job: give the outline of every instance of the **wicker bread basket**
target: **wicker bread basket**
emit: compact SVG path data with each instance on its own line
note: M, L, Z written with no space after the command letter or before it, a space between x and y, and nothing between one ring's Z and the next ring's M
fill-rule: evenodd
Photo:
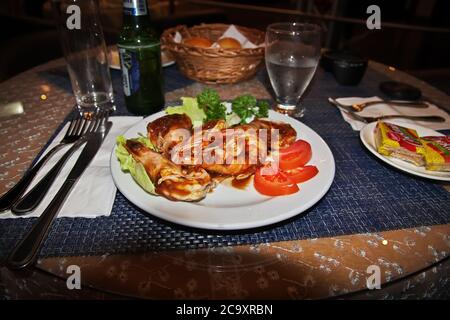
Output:
M161 38L163 48L171 53L176 61L181 72L186 76L197 81L209 84L218 84L235 83L250 78L256 73L264 58L264 47L239 49L203 48L186 45L182 43L175 43L174 38L177 30L184 39L191 37L202 37L207 38L214 42L220 38L229 26L225 24L203 24L189 28L183 25L165 30ZM265 33L259 30L236 26L241 33L250 41L256 45L258 45L264 42Z

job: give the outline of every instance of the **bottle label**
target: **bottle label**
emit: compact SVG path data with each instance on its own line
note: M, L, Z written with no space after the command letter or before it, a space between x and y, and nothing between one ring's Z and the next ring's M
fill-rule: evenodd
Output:
M124 14L128 15L137 16L146 15L148 14L147 9L147 5L146 0L123 0L123 10Z
M140 71L139 60L136 52L131 51L124 48L119 48L123 81L123 85L124 93L127 97L139 90L140 78Z

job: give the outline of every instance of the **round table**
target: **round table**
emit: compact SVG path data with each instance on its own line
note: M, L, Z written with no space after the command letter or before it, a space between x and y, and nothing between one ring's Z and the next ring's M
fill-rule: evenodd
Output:
M343 298L402 298L439 297L448 282L450 266L448 255L450 244L450 224L374 233L346 235L335 237L239 246L128 255L81 256L43 259L25 275L0 268L0 289L7 298L112 298L129 297L152 298L207 298L214 299L243 298L308 299L335 296ZM75 102L72 93L55 85L39 75L43 71L63 66L63 60L57 60L27 71L0 84L0 105L18 100L23 104L25 114L0 118L0 130L2 137L9 137L0 146L0 195L12 187L72 108ZM393 68L371 61L368 68L387 75L391 78L417 86L437 104L446 105L450 100L447 95L423 82ZM223 99L229 99L243 92L248 92L260 98L270 98L270 94L257 79L234 85L224 85L217 88ZM67 290L65 279L69 276L66 272L68 265L79 265L82 271L82 290ZM368 267L375 264L381 266L382 290L367 290L366 279L370 274ZM192 96L201 91L203 85L196 83L187 87L166 93L166 101L175 101L181 96Z

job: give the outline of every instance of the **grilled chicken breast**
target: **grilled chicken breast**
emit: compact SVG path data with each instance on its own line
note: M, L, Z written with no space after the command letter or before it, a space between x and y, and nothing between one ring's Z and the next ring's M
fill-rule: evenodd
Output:
M273 122L265 120L255 120L248 124L234 126L230 128L226 128L225 121L221 120L216 120L203 125L201 134L196 133L183 143L176 146L170 156L174 162L189 165L199 165L210 173L232 176L243 178L254 173L256 168L265 158L268 152L273 148L283 148L288 146L295 142L297 134L295 130L289 124ZM272 146L271 130L278 129L278 141ZM201 161L195 161L194 158L199 151L202 152ZM267 130L266 135L262 136L260 129ZM207 157L211 158L215 161L206 161ZM219 137L220 143L214 143Z
M260 119L256 119L251 122L248 125L258 130L261 129L273 130L274 129L278 130L279 134L279 148L284 148L289 146L296 141L297 134L295 130L291 125L287 123L277 122L266 120ZM269 149L271 145L270 135L268 135L267 145Z
M183 137L187 138L191 135L192 129L192 123L190 118L185 114L174 114L170 115L167 115L150 122L147 126L148 137L152 143L157 149L159 152L167 156L175 145L181 142Z
M155 185L157 193L171 200L192 201L201 200L215 185L219 178L231 176L240 179L247 177L253 174L260 163L272 148L284 148L295 142L297 133L289 124L257 119L248 124L234 126L228 129L224 120L209 121L196 131L192 127L192 123L189 117L184 114L165 115L148 124L147 128L150 141L156 146L158 153L135 141L127 141L126 147L136 160L141 162ZM271 146L271 129L278 130L278 145ZM263 139L260 134L261 129L267 129L267 139ZM197 157L200 151L201 156Z
M197 136L193 135L192 124L190 118L184 114L165 115L148 124L147 128L149 139L164 156L173 160L177 163L200 166L209 172L223 175L238 176L246 176L253 173L256 165L255 161L249 158L256 155L260 161L260 155L265 155L272 145L270 130L274 129L278 130L279 143L277 147L284 148L295 142L297 133L289 124L257 119L248 124L232 126L235 133L231 138L228 134L225 121L221 120L210 121L202 126L201 132L197 132ZM195 154L194 148L200 148L202 153L213 154L215 158L222 160L213 162L201 161L201 163L192 160ZM219 145L211 145L211 139L203 138L217 136L217 132L221 134L223 143ZM267 140L262 141L258 133L254 133L262 129L267 129ZM192 158L181 161L176 155L183 151ZM250 149L257 153L250 154ZM245 141L244 145L238 142ZM234 147L229 146L234 143ZM177 149L173 150L176 145Z

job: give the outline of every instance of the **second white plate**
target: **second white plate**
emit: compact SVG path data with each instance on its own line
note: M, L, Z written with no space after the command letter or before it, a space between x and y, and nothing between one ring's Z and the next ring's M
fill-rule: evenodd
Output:
M375 122L368 124L360 131L360 138L365 147L373 154L380 159L390 165L396 168L414 175L426 178L444 181L450 181L450 172L432 171L427 170L423 167L419 167L405 161L395 158L385 156L378 153L375 146L374 130L377 122ZM390 120L389 122L410 128L416 130L419 136L443 136L443 134L431 129L410 123L406 123L399 120Z

